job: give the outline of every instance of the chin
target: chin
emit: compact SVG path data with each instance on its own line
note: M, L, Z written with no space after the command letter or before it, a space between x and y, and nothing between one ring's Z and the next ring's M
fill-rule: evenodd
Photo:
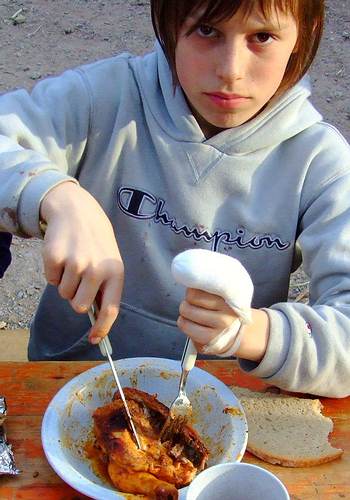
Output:
M211 126L216 128L218 129L225 130L238 127L243 124L247 121L249 120L249 118L245 120L231 120L228 122L213 122L212 121Z
M231 113L225 116L216 114L212 114L204 113L200 114L195 112L195 117L196 117L200 126L207 137L209 133L210 137L224 130L235 128L240 126L252 119L258 113L248 113L244 114L240 113Z

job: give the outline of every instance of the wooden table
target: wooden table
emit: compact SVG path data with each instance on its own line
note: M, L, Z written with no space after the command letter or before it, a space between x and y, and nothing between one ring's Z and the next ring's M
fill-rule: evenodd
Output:
M77 492L64 483L51 468L46 459L41 445L40 432L43 414L51 399L64 384L78 374L98 364L94 362L1 362L0 366L0 395L6 396L8 407L8 415L6 426L8 438L13 447L17 467L23 471L19 476L9 477L0 477L0 500L79 500L88 498ZM277 475L287 487L292 499L297 500L316 499L329 500L345 498L350 500L350 397L343 399L321 398L324 408L323 413L333 419L334 429L331 438L333 445L344 449L343 457L327 464L308 468L287 468L271 465L261 461L246 452L242 461L260 465ZM264 383L239 371L236 365L231 361L198 361L196 365L215 375L228 385L234 384L255 389L260 389L266 387Z

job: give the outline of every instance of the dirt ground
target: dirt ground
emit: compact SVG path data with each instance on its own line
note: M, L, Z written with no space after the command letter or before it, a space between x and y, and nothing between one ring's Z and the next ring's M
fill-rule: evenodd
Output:
M121 51L127 51L140 54L152 48L154 40L149 14L148 1L126 0L32 0L24 1L0 0L0 32L1 48L0 71L0 91L4 92L17 87L31 88L37 80L59 73L64 69L113 55ZM349 0L328 0L327 20L321 49L311 71L313 86L313 101L326 120L334 124L350 142L350 29L350 19ZM27 327L33 315L45 282L41 262L41 242L37 240L22 240L15 238L12 246L13 262L0 284L0 328L14 329ZM307 278L299 270L291 280L290 300L307 300Z

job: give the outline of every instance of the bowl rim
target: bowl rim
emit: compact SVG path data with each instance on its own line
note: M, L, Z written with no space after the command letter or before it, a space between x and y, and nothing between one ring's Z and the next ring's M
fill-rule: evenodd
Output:
M252 469L258 470L262 473L268 478L274 482L278 484L281 489L281 495L282 493L286 496L280 500L289 500L290 498L289 492L284 484L275 474L261 466L260 465L243 462L229 462L217 464L213 465L202 471L197 475L189 486L187 493L188 500L191 500L191 494L193 494L193 490L196 486L195 482L200 482L207 473L213 469L218 469L229 470L232 468L240 469L244 468L254 470Z

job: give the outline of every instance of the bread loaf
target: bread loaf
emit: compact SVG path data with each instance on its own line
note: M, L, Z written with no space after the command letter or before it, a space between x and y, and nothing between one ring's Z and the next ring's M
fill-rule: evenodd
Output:
M303 467L316 465L331 461L341 456L343 450L332 447L327 438L333 427L332 419L323 416L321 412L322 406L318 399L307 399L294 397L266 392L254 392L249 389L231 386L232 390L240 401L244 409L248 424L248 439L247 450L261 459L270 463L290 467Z

